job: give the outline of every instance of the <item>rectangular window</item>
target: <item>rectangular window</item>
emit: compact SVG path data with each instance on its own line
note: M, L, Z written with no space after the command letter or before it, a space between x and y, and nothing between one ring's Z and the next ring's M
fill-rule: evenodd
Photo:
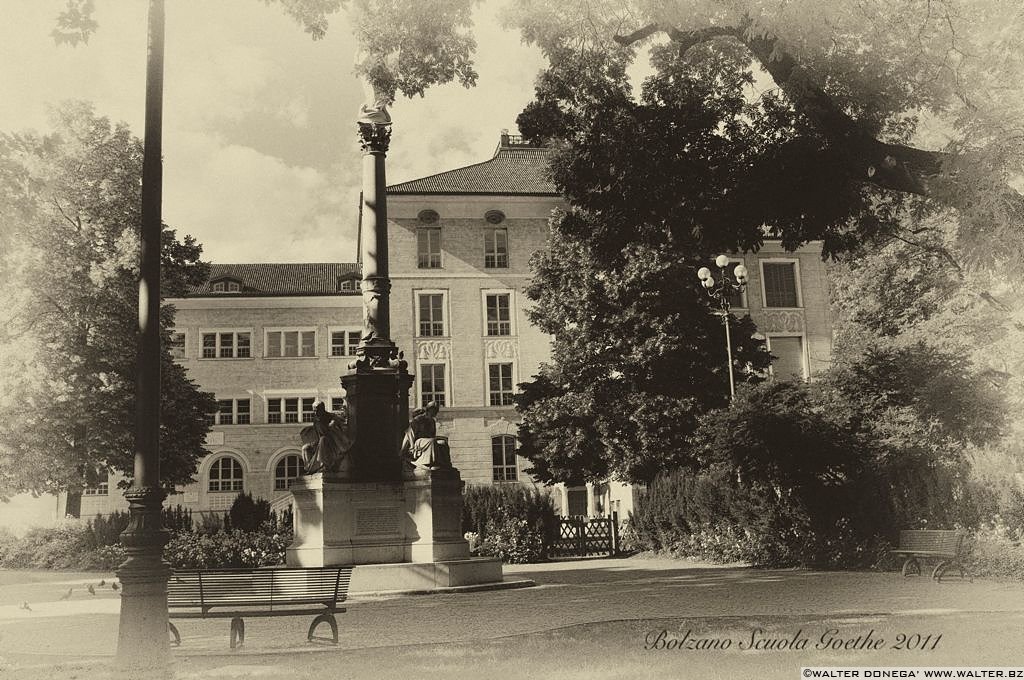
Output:
M331 345L330 356L355 356L357 348L361 338L361 330L342 329L344 330L331 330Z
M91 487L87 487L83 489L83 496L107 496L109 493L109 481L98 482L97 486Z
M418 294L418 313L419 317L418 328L418 335L422 337L433 337L445 335L443 311L444 295L440 293Z
M762 262L762 274L765 297L765 307L771 307L792 308L799 307L799 299L797 289L796 264L792 262Z
M492 478L494 482L516 481L518 476L515 453L515 437L505 435L492 438Z
M441 268L441 232L440 228L434 227L419 227L417 230L417 262L418 268L425 269Z
M287 357L311 357L315 355L315 329L276 329L266 331L266 346L265 355L270 358Z
M170 335L169 351L173 359L184 359L186 355L186 345L185 343L186 337L184 332L172 331Z
M215 425L250 424L250 401L247 397L246 399L217 399L217 412L205 416L205 422L210 425Z
M250 423L250 399L239 399L234 401L236 408L235 423L241 425Z
M344 397L331 397L331 412L342 412L345 410Z
M507 229L503 228L489 228L485 230L484 241L485 256L484 257L484 264L485 268L506 268L509 266L508 253L508 244Z
M202 358L250 358L251 334L247 332L227 331L229 332L202 332Z
M445 405L445 364L420 364L420 386L421 404L425 405L432 401L441 406Z
M502 294L489 294L485 296L486 302L486 317L487 323L486 332L488 336L504 336L511 335L510 294L504 293Z
M493 406L508 406L513 404L513 389L512 364L508 363L488 364L488 382L489 404Z
M769 336L768 341L769 351L772 356L771 373L777 380L802 380L806 379L803 338L799 336Z
M316 397L282 397L280 398L268 398L267 403L267 422L271 424L278 424L282 423L289 424L313 421L313 407Z

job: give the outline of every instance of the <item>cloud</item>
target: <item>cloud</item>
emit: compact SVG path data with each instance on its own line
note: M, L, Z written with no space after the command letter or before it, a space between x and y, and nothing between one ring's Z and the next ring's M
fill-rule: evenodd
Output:
M169 145L165 163L165 221L181 232L195 234L204 245L204 258L219 262L353 261L355 252L356 197L349 188L355 181L342 167L326 173L313 168L289 166L280 159L247 147L223 143L220 139L197 133L178 133Z

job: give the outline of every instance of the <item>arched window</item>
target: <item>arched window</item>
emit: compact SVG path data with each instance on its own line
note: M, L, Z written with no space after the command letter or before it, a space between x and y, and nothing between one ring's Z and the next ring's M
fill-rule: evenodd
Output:
M291 481L299 477L303 469L303 465L301 457L296 454L289 454L281 458L277 463L275 467L274 480L274 490L286 490L289 486Z
M492 452L492 458L493 480L497 482L508 481L516 481L518 477L515 452L516 446L515 437L509 435L493 436L491 440Z
M238 460L228 455L215 460L209 471L209 482L208 491L213 492L234 492L243 490L244 482L243 469Z

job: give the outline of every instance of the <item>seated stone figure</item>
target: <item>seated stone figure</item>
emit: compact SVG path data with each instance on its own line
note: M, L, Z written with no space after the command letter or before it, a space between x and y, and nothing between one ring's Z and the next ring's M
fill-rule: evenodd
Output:
M424 409L417 409L413 412L410 424L402 443L401 450L401 456L416 468L430 470L451 468L450 452L447 437L437 437L436 416L440 406L435 402L429 402Z
M300 435L303 441L302 452L304 463L304 474L308 475L323 472L331 474L343 473L347 467L348 454L354 442L354 435L348 427L347 419L340 414L327 411L323 401L317 401L314 405L314 419L312 424L301 431Z

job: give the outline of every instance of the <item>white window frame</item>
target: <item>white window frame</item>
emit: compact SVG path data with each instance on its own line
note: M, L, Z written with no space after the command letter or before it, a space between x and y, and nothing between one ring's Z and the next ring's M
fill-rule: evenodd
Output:
M188 344L188 331L184 329L171 328L168 350L172 358L177 360L186 359L188 356L187 352ZM180 354L177 354L175 350L177 349L174 344L174 338L179 335L181 336Z
M237 457L228 453L221 453L217 454L212 454L215 456L206 472L206 489L207 493L232 493L236 494L245 491L245 482L247 475L243 461ZM236 463L241 471L240 485L238 488L234 488L235 477L231 477L228 481L232 482L230 489L220 488L215 489L211 488L213 483L212 471L224 457L230 459ZM218 479L218 486L220 486L224 480Z
M217 408L212 415L212 422L208 421L210 425L246 425L253 424L252 413L253 415L253 400L249 395L238 397L226 397L215 396L217 404ZM220 407L222 401L231 402L232 409L230 422L222 422ZM248 422L244 423L239 423L239 401L249 401L247 414L248 418Z
M451 367L448 361L442 360L418 360L416 366L415 390L417 406L422 409L427 402L424 401L422 390L423 366L428 365L439 365L443 367L443 371L444 387L443 391L444 399L444 407L448 407L452 406Z
M355 348L361 340L363 328L354 326L332 326L328 328L328 357L335 358L351 357L355 356ZM344 347L347 351L350 347L349 342L350 338L348 334L353 333L357 334L356 344L351 346L352 353L334 354L334 333L345 333L345 337Z
M481 289L482 336L490 338L502 338L515 337L517 334L516 319L516 307L515 290L511 289ZM489 335L488 330L487 305L487 297L492 295L507 295L509 303L509 318L510 332L506 335Z
M508 434L500 434L498 435L492 435L490 439L492 460L492 483L511 483L519 481L518 457L515 452L517 447L516 442L516 436ZM512 465L507 464L507 457L508 451L503 446L503 465L495 465L493 460L495 440L505 440L505 438L512 439ZM505 476L511 471L512 475L511 480ZM500 469L500 480L498 477Z
M510 258L509 231L507 227L489 224L484 231L484 269L508 269L510 266ZM497 240L495 235L494 241L495 251L488 251L487 246L488 234L492 233L496 234L499 231L504 232L505 239L504 265L497 264L497 259L500 255L497 249ZM493 257L496 263L492 266L487 264L489 257Z
M439 338L450 337L450 311L448 301L448 291L443 289L416 289L414 292L414 314L415 318L414 337L421 338ZM421 335L421 314L420 298L426 295L441 295L442 335Z
M287 451L278 457L273 463L271 470L273 481L273 489L275 492L280 491L286 491L289 487L290 483L302 475L304 466L301 454L296 451ZM298 461L297 475L294 477L287 476L287 465L285 465L285 477L278 477L278 466L286 462L289 457L295 457ZM283 485L278 485L283 481Z
M808 346L806 333L786 332L765 332L766 346L770 354L771 348L772 338L799 338L801 341L801 359L803 375L801 379L804 381L809 381L809 365ZM775 379L774 367L774 363L769 363L769 375Z
M264 343L263 358L270 359L308 359L317 357L317 327L313 326L305 326L297 327L265 327L263 335ZM284 355L284 333L293 332L298 333L297 351L301 353L294 356L288 356ZM281 354L277 356L271 356L269 353L270 346L269 335L272 333L281 333L280 348ZM311 354L301 354L302 346L302 333L308 333L313 332L313 345Z
M98 482L96 486L90 487L85 487L82 491L82 495L91 497L100 496L109 496L109 473L106 480L107 481Z
M242 359L246 360L254 358L254 333L252 328L208 328L199 330L200 342L200 347L199 358L206 360L221 360ZM205 348L205 336L212 334L216 335L215 345L215 357L207 357L203 356ZM232 334L232 357L221 357L222 345L222 336L228 334ZM242 357L238 356L238 348L239 350L238 338L239 334L249 334L248 356Z
M508 394L515 396L518 382L517 369L518 371L517 362L510 360L500 360L498 361L488 361L486 364L484 377L485 381L485 389L486 399L485 406L492 408L508 408L514 406L514 402L507 404L492 404L491 396L494 394L491 389L490 380L490 370L492 366L511 365L511 389ZM502 391L497 394L506 394Z
M425 270L440 269L444 269L444 261L443 236L441 227L436 224L431 225L418 225L415 230L415 238L416 242L415 247L416 252L417 268ZM437 236L437 266L423 266L419 247L420 241L420 232L436 232ZM433 251L428 251L429 262L433 262Z
M780 310L793 309L803 309L802 286L802 282L800 268L800 262L798 258L760 258L759 263L760 285L762 307L765 309ZM794 264L793 272L795 279L795 287L797 307L771 307L767 305L766 282L764 268L765 263L782 264Z
M315 404L320 398L316 390L307 390L305 391L296 391L265 393L263 397L265 406L265 424L272 425L304 425L312 422L312 410L306 411L302 400L311 400L311 404ZM294 412L286 410L286 400L297 399L296 422L286 421L286 414ZM280 422L271 422L271 401L281 400ZM309 419L304 419L304 414L309 414Z

